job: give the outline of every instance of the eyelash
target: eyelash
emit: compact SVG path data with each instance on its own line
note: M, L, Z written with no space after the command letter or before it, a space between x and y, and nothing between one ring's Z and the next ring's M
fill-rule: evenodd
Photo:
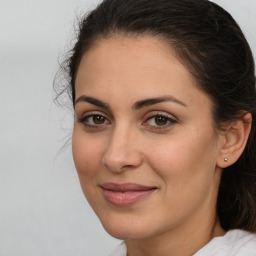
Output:
M149 126L148 129L155 130L167 129L171 126L177 123L177 120L174 119L165 114L153 113L141 124L144 126ZM91 114L85 115L78 119L78 122L83 124L85 127L95 129L103 129L108 125L111 123L104 115L95 113L96 114ZM166 124L160 125L147 125L147 124L150 120L154 120L155 124L156 122L156 118L163 118L163 121L167 123ZM105 123L99 124L91 124L87 121L91 118L98 118L96 117L103 119L103 122ZM107 120L107 124L106 122Z
M170 128L173 125L177 123L177 120L174 119L165 114L160 114L154 113L149 117L147 118L145 122L143 122L143 126L146 126L149 121L152 120L156 123L156 118L163 118L163 119L166 123L167 124L159 125L149 125L149 129L156 130L161 130Z
M100 114L94 113L96 114L91 114L85 115L78 119L78 122L83 124L85 126L89 128L97 128L95 129L104 128L101 126L106 126L105 122L106 120L108 121L107 125L111 123L110 122L106 117L101 114ZM102 118L104 119L104 123L102 124L91 124L87 121L91 118L93 118L96 117Z

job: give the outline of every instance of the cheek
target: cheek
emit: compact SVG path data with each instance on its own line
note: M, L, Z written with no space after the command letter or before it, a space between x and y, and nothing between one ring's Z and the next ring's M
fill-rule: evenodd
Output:
M88 136L82 135L78 132L74 131L72 141L72 149L74 162L79 176L80 180L84 177L87 179L94 176L100 169L99 167L101 162L102 156L102 143L99 142L101 141L92 141L87 137Z
M202 180L212 177L215 169L216 160L215 155L215 147L213 143L213 139L209 136L209 132L205 134L201 132L200 138L196 133L191 133L186 136L177 136L173 139L163 141L153 147L149 145L146 147L152 149L148 153L148 161L154 170L156 170L165 182L171 182L176 188L178 183L183 187L192 182L196 182Z
M212 197L210 195L216 192L215 165L213 154L214 147L210 146L212 142L208 137L191 140L183 137L176 141L174 140L168 144L157 145L147 158L152 168L162 180L162 191L165 199L163 212L167 215L177 214L181 218L199 208L203 201ZM175 209L175 213L173 212L170 213L169 209Z

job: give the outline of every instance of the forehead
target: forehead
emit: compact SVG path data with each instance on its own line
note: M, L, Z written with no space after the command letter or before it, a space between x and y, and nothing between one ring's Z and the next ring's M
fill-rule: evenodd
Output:
M186 99L188 106L198 94L203 94L198 88L196 82L186 68L175 56L171 47L164 41L158 38L150 36L114 36L109 38L99 40L83 56L78 70L75 87L76 93L76 98L83 94L94 94L88 96L109 97L123 97L124 99L139 100L143 98L166 94L170 94ZM204 97L209 98L205 94Z

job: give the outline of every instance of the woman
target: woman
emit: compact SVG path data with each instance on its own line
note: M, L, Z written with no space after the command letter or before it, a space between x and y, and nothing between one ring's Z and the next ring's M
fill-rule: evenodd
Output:
M256 173L256 136L255 131L256 101L254 63L250 48L239 27L230 15L220 7L206 0L105 0L81 22L78 38L68 62L70 81L69 89L71 93L75 112L75 117L72 143L74 160L84 194L108 233L124 241L111 256L157 255L161 256L206 255L256 255L256 193L255 189Z

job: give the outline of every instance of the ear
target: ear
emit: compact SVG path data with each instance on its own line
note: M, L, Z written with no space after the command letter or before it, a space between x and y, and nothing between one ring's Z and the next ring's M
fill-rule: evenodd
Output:
M221 147L217 160L217 166L221 168L225 168L233 164L238 160L242 153L245 147L250 133L251 127L252 117L251 113L245 113L240 117L236 120L230 123L225 130L224 134L220 136L223 136L223 140L221 140Z

